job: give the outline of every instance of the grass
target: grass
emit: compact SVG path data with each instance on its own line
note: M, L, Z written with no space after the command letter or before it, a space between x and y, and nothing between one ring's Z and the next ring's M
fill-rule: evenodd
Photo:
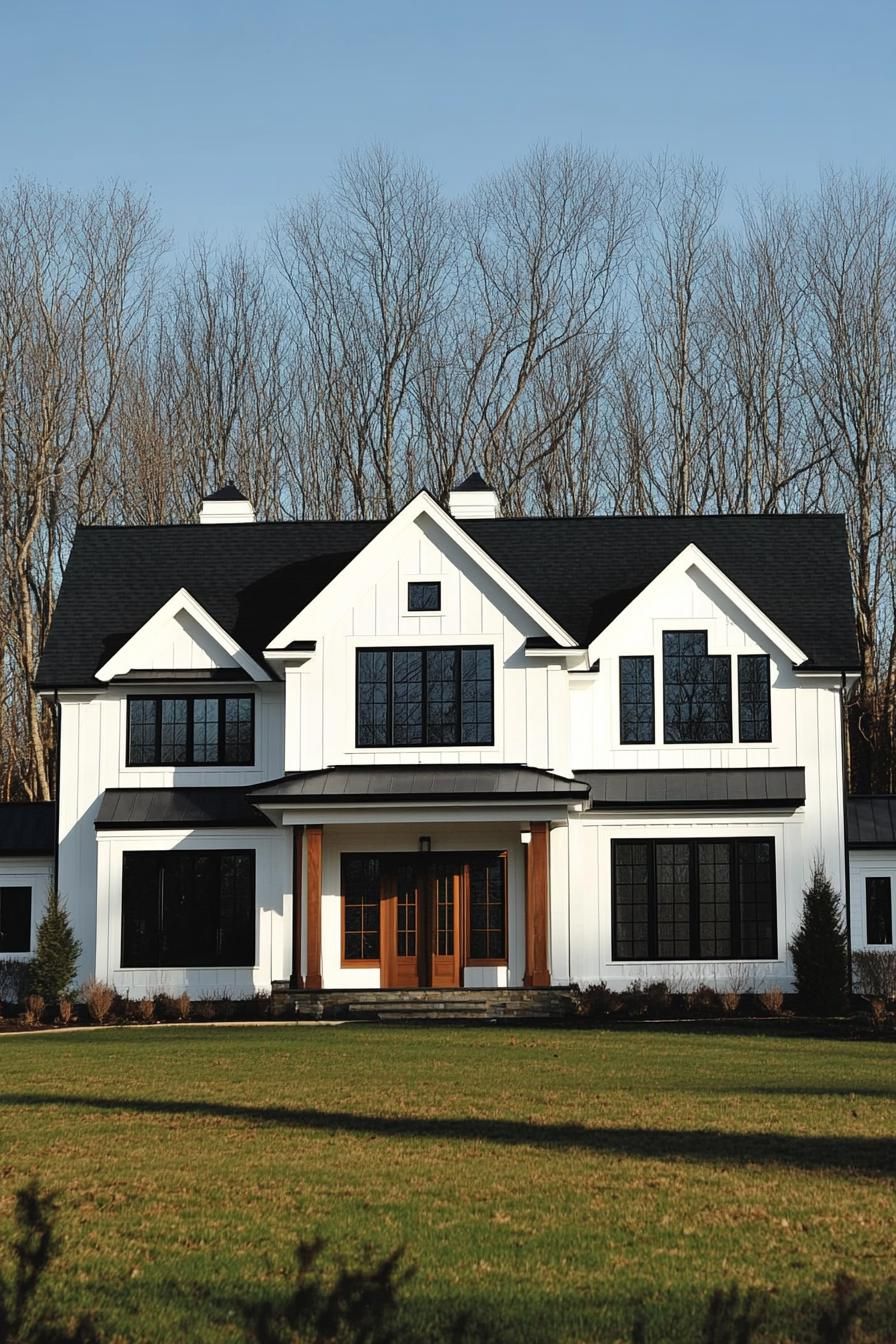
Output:
M896 1126L896 1047L890 1044L661 1032L357 1027L161 1028L0 1037L0 1244L7 1244L16 1190L34 1175L61 1195L62 1252L51 1279L64 1310L91 1309L107 1337L144 1341L239 1339L243 1303L280 1292L291 1282L294 1244L318 1233L345 1256L405 1244L418 1271L404 1294L409 1318L434 1327L461 1308L491 1324L498 1338L537 1342L625 1339L638 1309L646 1316L650 1340L693 1340L711 1289L734 1281L769 1293L768 1339L800 1339L837 1272L846 1271L875 1292L864 1322L865 1339L884 1339L896 1316Z

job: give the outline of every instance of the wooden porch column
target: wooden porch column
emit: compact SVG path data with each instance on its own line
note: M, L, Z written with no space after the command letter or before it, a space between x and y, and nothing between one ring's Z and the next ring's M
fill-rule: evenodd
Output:
M307 968L304 987L308 990L320 990L322 986L321 965L321 895L322 873L322 826L309 825L305 829L306 848L307 910Z
M536 988L547 987L551 984L548 967L548 871L549 831L548 822L530 822L531 839L526 848L525 952L524 986Z
M304 826L295 824L292 828L293 834L293 895L292 918L292 964L290 980L290 989L303 990L304 983L301 971L303 904L302 899L302 871Z

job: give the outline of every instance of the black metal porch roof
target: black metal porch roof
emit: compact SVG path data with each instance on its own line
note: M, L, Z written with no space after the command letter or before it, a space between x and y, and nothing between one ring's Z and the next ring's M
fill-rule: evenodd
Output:
M561 777L550 772L520 765L498 764L494 765L422 765L340 766L317 771L293 773L250 789L247 795L257 805L285 803L294 806L328 803L362 803L498 801L576 802L588 800L588 786L585 782Z

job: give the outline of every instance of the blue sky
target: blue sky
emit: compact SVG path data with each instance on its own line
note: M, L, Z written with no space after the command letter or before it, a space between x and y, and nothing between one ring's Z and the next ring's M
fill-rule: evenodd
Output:
M22 174L80 190L114 177L150 192L177 246L199 232L224 243L238 234L253 239L277 206L325 187L341 154L376 140L426 162L453 194L520 156L536 141L579 142L632 159L662 152L703 155L724 169L731 191L788 184L798 190L812 185L824 164L882 169L893 163L896 98L896 7L891 0L555 0L460 0L436 5L427 0L254 0L1 0L0 16L0 185Z

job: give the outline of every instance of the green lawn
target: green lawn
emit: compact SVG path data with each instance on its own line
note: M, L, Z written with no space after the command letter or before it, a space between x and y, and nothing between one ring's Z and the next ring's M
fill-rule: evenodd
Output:
M354 1025L332 1028L127 1029L78 1034L0 1036L0 1233L6 1243L16 1189L34 1175L61 1195L63 1247L53 1282L65 1308L91 1308L108 1337L152 1341L237 1339L240 1303L288 1284L296 1241L319 1233L349 1256L369 1245L384 1253L403 1243L418 1272L406 1291L407 1312L434 1325L460 1307L496 1321L501 1338L534 1342L626 1339L635 1310L643 1307L652 1341L692 1340L708 1293L734 1279L771 1294L769 1339L801 1339L809 1311L840 1270L876 1291L864 1337L881 1339L896 1314L896 1047L884 1044L645 1031L378 1028ZM197 1323L198 1300L207 1302L207 1324Z

